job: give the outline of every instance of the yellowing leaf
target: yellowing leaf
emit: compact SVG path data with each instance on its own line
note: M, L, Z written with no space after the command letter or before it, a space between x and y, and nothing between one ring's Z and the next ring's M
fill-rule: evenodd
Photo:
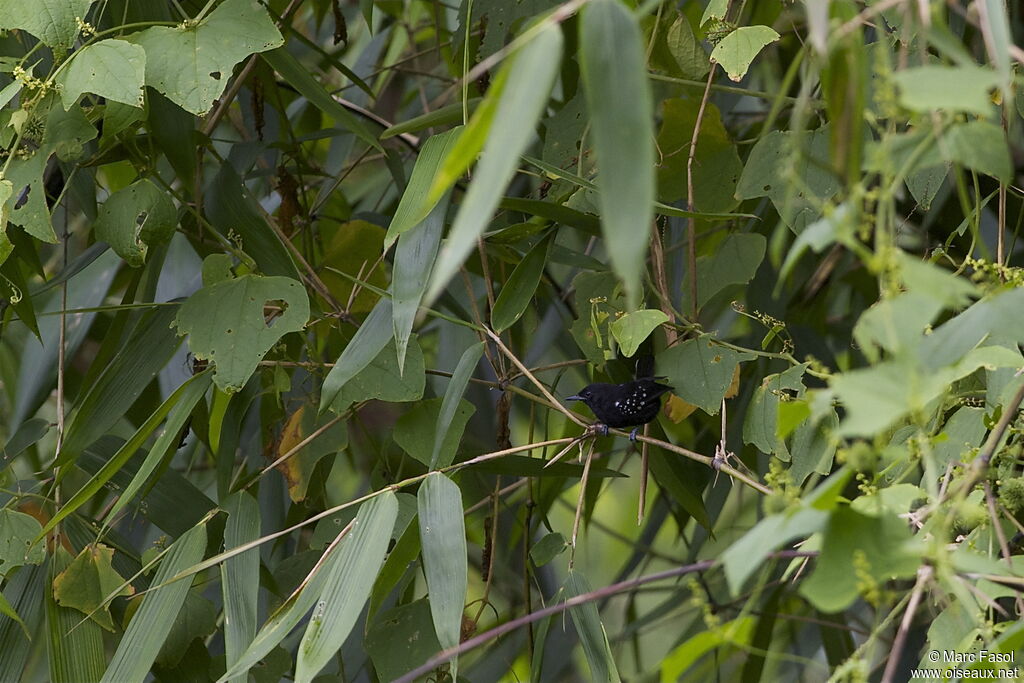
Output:
M689 403L675 394L669 394L664 406L663 410L666 416L674 423L679 423L697 410L697 406Z
M73 608L88 614L101 605L106 597L124 583L124 579L112 568L113 548L100 544L86 546L69 566L54 579L54 595L59 605ZM91 618L104 628L110 631L115 630L108 603L94 613ZM126 597L135 593L134 588L129 585L119 591L117 595Z

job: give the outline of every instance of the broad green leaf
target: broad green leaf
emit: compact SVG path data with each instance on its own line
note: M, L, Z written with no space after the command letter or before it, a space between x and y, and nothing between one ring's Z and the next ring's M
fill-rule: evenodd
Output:
M828 513L814 508L802 508L794 512L776 514L764 518L726 549L721 556L724 571L731 593L735 596L740 595L747 579L762 566L762 562L767 555L787 545L792 541L807 537L823 528L828 520Z
M65 162L73 161L83 156L85 145L97 136L97 130L86 118L82 107L73 107L66 112L55 94L45 95L35 107L32 115L33 121L44 121L41 146L29 154L14 155L5 162L4 177L12 183L13 191L0 213L6 212L6 217L10 223L21 226L28 234L43 242L56 243L58 238L54 232L46 199L45 173L52 155Z
M177 309L173 306L160 306L142 316L130 337L82 398L68 420L68 426L57 463L62 465L72 462L85 447L89 446L118 422L177 350L180 340L169 327Z
M100 209L94 228L97 238L110 244L114 251L132 266L137 267L144 265L149 247L170 240L177 225L177 211L169 196L147 179L142 179L110 196Z
M709 60L708 55L695 36L689 20L684 14L680 13L670 27L667 33L666 39L668 50L684 78L697 79L704 77L707 73L709 68Z
M623 355L630 358L635 354L642 342L646 339L663 323L668 322L669 318L665 313L659 310L643 309L626 314L614 321L610 327L611 332L618 344Z
M165 641L186 598L191 581L181 580L165 586L160 586L171 577L201 560L206 546L207 536L205 524L200 524L187 532L171 545L161 562L152 582L156 587L142 597L141 604L132 617L100 683L119 683L123 681L139 681L145 678Z
M56 593L56 579L72 562L72 556L62 547L58 547L50 556L48 589L46 596L46 619L47 651L51 683L76 683L99 680L106 666L106 658L101 627L93 620L83 620L82 612L72 608L59 605Z
M699 213L730 212L738 203L735 194L737 183L744 168L734 143L722 120L721 112L713 102L704 107L692 171L694 199L694 207ZM665 203L687 198L687 168L694 127L702 108L699 100L693 99L672 98L664 101L662 108L662 122L657 138L657 176L658 198Z
M820 254L825 248L837 242L844 245L855 244L855 228L853 212L846 202L831 210L827 210L824 216L812 222L798 234L788 252L780 270L775 292L781 291L784 281L808 247L816 254Z
M438 641L444 649L455 647L460 643L460 633L468 580L467 549L461 491L457 485L441 473L433 472L421 485L417 496L419 525L424 566L431 612ZM457 660L452 659L452 678L457 676Z
M378 150L383 150L378 140L361 119L341 105L310 72L309 68L299 63L285 47L276 47L282 43L279 39L273 46L278 49L256 51L262 52L261 59L271 66L288 83L309 100L312 105L353 133L363 141Z
M601 223L606 252L616 273L623 283L629 311L635 309L640 301L644 263L653 216L653 204L655 197L653 112L641 34L636 18L619 0L594 0L583 9L579 35L581 75L585 88L599 173L598 180Z
M46 558L45 546L34 541L41 535L42 525L30 515L4 507L0 511L0 575L7 576L17 567L29 564L38 565Z
M689 669L708 653L715 650L737 648L747 652L757 621L755 617L743 616L710 630L702 630L669 652L661 661L661 683L670 683L680 680ZM725 659L729 650L721 656Z
M232 394L243 387L268 351L287 333L302 330L309 318L309 301L302 284L288 277L245 275L233 280L223 281L196 291L180 308L174 322L179 334L188 336L188 346L196 358L212 361L215 365L214 381L221 390ZM266 316L265 307L268 303L283 308Z
M258 601L260 582L259 570L260 564L259 549L253 548L226 560L221 566L221 584L224 608L224 632L226 665L229 669L238 661L254 639L256 633ZM228 514L225 530L224 545L226 551L250 542L260 537L260 511L256 500L248 493L240 491L231 496L223 505ZM236 683L245 683L247 677L239 676L232 680Z
M901 251L896 254L900 269L900 277L908 290L926 295L935 299L948 308L960 308L969 303L979 292L977 287L967 279L955 275L951 272L937 265L921 260Z
M857 346L869 360L875 361L879 359L878 349L894 354L913 350L925 331L931 324L942 309L941 302L920 292L911 291L900 293L892 298L879 301L865 311L857 321L853 333Z
M999 126L984 120L975 120L952 126L946 130L938 142L944 158L984 174L990 175L1004 183L1009 183L1013 176L1013 168L1005 134Z
M989 92L998 85L999 75L990 69L974 66L952 66L926 65L899 71L892 76L899 90L899 99L902 106L917 112L928 113L936 110L959 111L974 113L984 117L992 113L994 106Z
M321 392L320 409L321 413L332 404L347 383L371 363L393 337L392 303L389 298L383 296L360 326L326 377Z
M442 236L450 195L445 195L422 222L402 234L397 238L391 287L393 328L399 366L403 368L409 341L422 298L426 289Z
M25 2L21 0L0 0L0 29L22 29L33 35L46 45L62 52L68 50L74 43L79 31L75 18L85 18L90 6L94 0L39 0L32 2Z
M731 80L738 82L744 78L752 61L764 47L780 39L779 34L768 26L757 25L740 27L731 32L716 45L710 56L711 60L720 64L725 70Z
M427 200L429 191L443 161L449 154L462 130L460 125L452 129L430 137L422 146L418 155L409 181L396 208L384 240L384 250L387 251L401 235L419 226L421 232L429 216L434 216L437 223L442 223L446 210L434 211L439 203L447 206L447 201L441 201L447 192L432 203Z
M674 387L675 394L712 415L718 414L723 399L732 381L738 363L753 358L748 354L742 353L716 343L710 335L703 335L698 338L685 341L657 354L657 374L667 376L669 384Z
M553 231L531 248L518 264L500 290L491 314L491 323L494 330L499 333L509 328L523 315L533 298L547 265L548 255L555 236Z
M369 313L380 297L379 292L388 285L388 265L380 259L384 236L384 229L371 222L356 219L334 226L323 226L320 231L324 252L320 262L324 271L319 275L336 301L345 303L347 313L355 315ZM357 284L355 278L369 286L364 286Z
M181 607L166 637L155 662L162 669L177 668L184 658L195 651L189 648L193 640L204 640L216 631L217 625L218 610L211 601L201 596L202 587L194 587L189 590Z
M442 246L432 273L425 300L430 303L437 298L470 252L476 247L477 240L491 219L505 189L514 174L520 155L534 136L535 124L543 112L561 62L562 44L561 28L554 24L548 24L526 45L513 55L502 68L507 82L497 102L482 154L446 241ZM488 107L486 99L474 116ZM471 127L467 127L460 138L471 133Z
M712 20L717 20L721 21L725 19L728 11L729 5L728 0L710 0L705 8L698 25L703 28L706 23Z
M825 612L834 613L851 605L858 596L865 575L869 576L880 585L895 578L908 578L915 574L922 560L922 549L919 541L913 541L905 521L893 515L877 517L863 515L848 508L841 507L832 513L825 531L821 552L811 576L802 582L799 592L815 606Z
M565 551L568 546L566 539L561 533L553 532L547 534L533 545L530 551L530 557L534 564L539 567L547 564L556 557Z
M763 453L776 455L787 463L790 459L790 454L784 442L778 438L778 407L780 400L779 395L785 391L791 391L799 395L803 392L802 376L807 367L807 363L792 367L782 373L769 375L763 379L761 385L756 388L744 418L743 433L743 441L756 447Z
M939 435L945 438L933 446L933 455L935 463L940 470L944 470L947 464L960 462L964 454L977 447L982 441L987 431L983 419L985 412L984 408L977 408L969 406L963 406L955 411L946 422Z
M88 482L81 487L47 522L37 536L40 537L51 530L61 521L95 496L142 446L165 418L175 410L174 416L161 436L163 443L154 445L154 451L167 448L177 436L189 414L209 385L209 374L205 373L190 378L175 390L145 422L136 430L135 434L112 455ZM136 474L127 486L136 492L148 477ZM156 463L143 466L150 472ZM118 508L124 503L119 501Z
M295 683L309 683L332 658L344 642L357 620L369 595L375 579L384 561L398 509L398 503L393 492L389 491L362 504L350 532L342 542L339 552L341 556L337 564L332 568L299 646L295 674Z
M251 54L282 46L283 39L269 16L256 0L225 0L197 24L183 24L175 27L155 26L128 37L146 50L146 84L154 88L187 111L197 115L205 114L225 89L236 64Z
M698 307L703 307L711 298L731 285L746 284L753 278L764 257L767 244L766 240L762 235L754 233L736 233L726 238L715 250L713 254L699 258L697 263L698 277L697 291ZM690 297L688 288L683 289L684 310L689 308Z
M58 81L62 87L60 93L65 110L73 107L83 93L90 92L111 101L118 102L140 108L144 105L143 88L145 82L146 54L143 48L138 45L117 39L106 39L87 46L74 54L68 66L61 71Z
M613 357L610 326L614 320L616 314L622 312L624 304L620 286L614 276L608 272L582 272L573 279L573 285L577 317L573 323L570 332L579 348L590 362L599 367L603 365L609 358Z
M372 661L379 680L393 681L425 662L442 649L434 632L434 627L428 601L424 598L386 611L380 614L369 627L363 643L366 651Z
M423 396L425 388L425 375L424 354L414 334L411 339L404 366L398 366L394 341L389 342L366 367L345 384L329 407L334 413L341 413L355 402L373 399L394 403L420 400Z
M812 472L825 475L831 472L837 447L837 440L832 436L839 424L839 418L835 409L831 409L823 419L804 421L797 429L792 439L790 476L796 485L802 485L804 481ZM783 406L798 403L795 401L780 403L780 416L783 411Z
M821 215L820 206L839 191L840 185L835 174L827 170L831 167L829 145L830 128L827 124L813 131L774 131L760 138L751 151L737 185L736 195L740 200L768 196L783 220L797 234Z
M590 669L589 680L598 683L614 683L620 680L613 654L595 602L589 601L580 605L571 607L569 611L578 634ZM593 592L586 578L576 570L570 570L563 586L567 598L577 597Z
M442 410L446 407L442 398L419 400L414 407L395 421L393 436L395 443L409 455L432 469L448 466L453 461L461 441L466 425L476 410L474 405L460 396L454 396L453 406L449 406L450 414L443 426L441 422ZM436 461L432 463L439 426L442 430L443 438L438 445Z
M76 609L85 615L91 615L91 619L108 631L115 632L115 626L109 611L109 601L105 602L110 595L129 596L136 592L131 585L125 586L123 577L118 574L111 563L115 549L100 544L86 546L79 555L54 580L54 597L59 605Z
M468 348L463 353L448 385L437 417L429 466L432 469L448 466L452 461L455 449L446 452L442 459L442 450L456 415L462 403L462 397L471 378L484 352L484 342L480 342ZM460 439L462 430L456 430Z

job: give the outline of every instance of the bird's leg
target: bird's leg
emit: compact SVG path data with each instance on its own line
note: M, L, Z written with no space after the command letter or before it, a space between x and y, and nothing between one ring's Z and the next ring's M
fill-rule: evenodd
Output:
M630 433L629 439L632 443L636 441L636 437L640 428L641 427L637 426L632 429Z
M599 435L604 436L608 436L608 426L605 424L599 422L592 425L593 432Z

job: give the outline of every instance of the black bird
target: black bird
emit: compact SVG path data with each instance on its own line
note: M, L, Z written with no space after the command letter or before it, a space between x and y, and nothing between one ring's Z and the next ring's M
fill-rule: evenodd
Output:
M660 396L674 388L660 383L650 378L644 378L620 384L594 383L583 388L578 394L566 398L570 401L583 401L593 412L600 422L598 430L607 435L607 428L634 427L629 438L634 442L639 427L654 420L660 409Z

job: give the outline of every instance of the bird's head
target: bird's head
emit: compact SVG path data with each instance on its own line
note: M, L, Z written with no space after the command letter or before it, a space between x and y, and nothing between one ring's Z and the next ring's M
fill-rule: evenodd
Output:
M594 396L593 385L588 385L582 389L576 394L565 398L566 401L578 401L589 402Z

